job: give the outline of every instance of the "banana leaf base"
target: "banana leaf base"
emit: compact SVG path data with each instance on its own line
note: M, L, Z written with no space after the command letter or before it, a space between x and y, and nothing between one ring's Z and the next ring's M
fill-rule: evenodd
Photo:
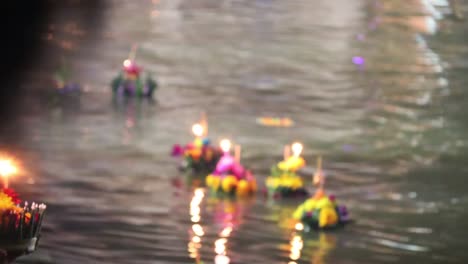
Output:
M33 253L36 249L39 241L39 237L33 237L33 238L25 240L18 241L14 241L0 240L0 264L7 263L12 263L19 257Z

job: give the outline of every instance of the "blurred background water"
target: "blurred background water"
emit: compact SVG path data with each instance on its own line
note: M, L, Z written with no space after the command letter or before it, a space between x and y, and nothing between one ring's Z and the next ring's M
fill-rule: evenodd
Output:
M24 78L22 110L16 121L4 129L3 142L16 142L7 151L16 155L23 165L23 173L13 181L13 186L27 198L34 197L48 203L49 207L39 251L17 263L194 263L197 256L207 263L466 263L468 256L466 251L468 195L466 189L468 143L466 111L468 96L466 71L468 67L467 23L456 19L453 5L446 1L364 0L288 0L168 0L138 1L111 0L103 2L99 16L99 27L93 28L92 11L80 9L81 1L67 1L41 34L47 50ZM228 136L243 146L243 162L255 172L259 182L263 182L271 165L280 160L284 144L298 139L305 144L304 155L309 164L303 175L310 180L316 155L323 155L328 187L350 210L356 222L342 230L330 233L294 234L289 218L300 201L282 202L268 200L259 195L252 200L232 201L210 197L197 182L188 180L176 170L176 162L169 155L172 144L191 141L190 126L198 120L202 111L207 113L212 141ZM109 84L134 43L140 44L136 60L145 70L155 73L160 85L155 101L113 101ZM53 88L52 76L63 60L72 69L74 79L85 87L80 105L50 101ZM256 124L257 116L279 116L294 119L295 126L288 128L266 128ZM463 13L468 7L464 1L452 1L455 11Z

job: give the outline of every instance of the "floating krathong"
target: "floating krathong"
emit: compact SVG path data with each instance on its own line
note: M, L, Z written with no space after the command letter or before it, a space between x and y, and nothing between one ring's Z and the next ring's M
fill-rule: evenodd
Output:
M118 96L135 97L145 97L152 98L154 92L158 86L157 82L153 79L149 73L145 74L145 78L142 77L142 68L136 64L135 59L137 46L133 46L128 59L123 62L123 68L121 72L113 80L111 85L113 93Z
M0 263L10 263L20 256L31 253L35 251L39 241L41 229L44 213L46 209L46 205L26 202L22 205L18 195L13 189L8 188L8 179L11 173L15 173L16 168L8 161L1 160L0 163L0 175L3 179L3 189L0 189Z
M271 175L266 180L266 184L269 194L274 197L302 197L307 195L307 192L304 186L302 178L297 173L298 170L305 166L305 160L300 155L303 149L302 144L296 142L291 145L291 147L289 145L285 146L284 153L284 160L271 168ZM292 149L293 155L288 155Z
M251 195L257 191L257 185L256 180L251 172L243 167L240 163L240 155L241 149L239 145L235 146L235 157L231 156L230 151L232 144L228 139L224 139L219 143L224 154L218 162L213 173L207 176L206 181L207 187L214 192L228 194L228 195L245 196Z
M257 123L264 126L281 127L290 127L294 125L294 121L293 120L289 118L269 117L260 117L256 119L256 121Z
M204 175L214 170L222 154L222 152L220 148L212 146L208 137L207 138L208 124L205 116L203 113L201 122L197 123L192 126L192 131L195 136L194 141L183 147L177 144L173 147L172 156L183 156L183 161L179 168L183 171L190 171L196 174L200 174Z
M78 98L81 94L81 86L77 83L72 81L72 76L70 71L66 64L64 59L62 60L62 64L61 66L54 75L54 78L57 94L62 97L67 97Z
M317 169L314 175L313 180L314 185L318 186L315 195L308 199L296 209L292 217L299 222L296 225L296 229L300 230L307 229L332 229L344 225L350 221L347 209L344 205L339 205L334 195L327 195L324 189L325 177L321 167L321 159L319 156L318 161Z

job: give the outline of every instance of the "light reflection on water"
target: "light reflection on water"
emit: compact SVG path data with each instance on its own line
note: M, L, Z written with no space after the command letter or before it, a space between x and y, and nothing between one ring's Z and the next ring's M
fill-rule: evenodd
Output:
M449 21L440 2L434 9L431 1L352 1L260 0L254 1L160 0L156 1L111 1L103 15L103 32L94 39L77 17L61 17L46 36L51 45L51 58L65 54L76 75L87 87L79 106L58 108L38 114L45 107L33 105L23 120L30 136L21 144L25 161L38 176L18 178L18 185L31 179L30 184L22 187L24 193L38 196L50 205L40 250L20 263L132 263L194 263L198 260L208 263L422 263L459 262L467 257L464 249L467 226L463 221L468 200L463 185L465 171L462 158L466 148L464 109L466 57L463 38L450 32L463 32L460 26ZM336 232L304 234L295 231L289 218L299 201L277 203L258 196L253 200L235 201L214 197L202 188L203 179L180 176L169 153L172 144L191 141L189 128L203 110L207 112L212 140L227 136L243 145L243 160L262 181L286 143L296 139L304 143L305 158L311 163L319 153L325 157L329 188L349 208L356 223ZM112 101L108 84L135 41L141 44L137 59L145 69L157 73L161 86L154 101ZM25 84L40 91L46 87L45 81L56 66L51 59L26 79ZM290 128L267 128L256 125L256 116L289 116L296 124ZM310 166L305 169L307 182L312 170ZM93 38L89 45L82 38ZM131 14L133 19L122 19Z

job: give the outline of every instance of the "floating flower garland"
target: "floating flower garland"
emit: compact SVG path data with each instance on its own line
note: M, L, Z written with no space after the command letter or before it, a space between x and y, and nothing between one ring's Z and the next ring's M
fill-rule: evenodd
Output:
M304 187L303 180L296 172L300 169L305 166L305 160L300 155L302 152L303 148L302 144L296 142L292 144L291 148L293 152L292 156L289 155L290 146L285 146L284 157L284 161L279 162L278 164L272 167L270 176L266 180L266 184L268 191L268 193L274 197L295 197L308 195Z
M134 45L131 51L128 59L123 62L123 67L122 72L119 73L117 77L114 78L111 85L113 93L119 96L136 97L145 97L152 98L153 93L157 89L158 85L156 81L147 73L145 81L140 75L142 71L142 68L136 64L135 59L137 46Z
M9 177L13 174L17 172L16 166L9 160L0 160L0 175L3 181L3 189L0 189L0 251L6 252L6 258L10 261L22 255L32 253L36 249L40 235L41 228L44 215L46 208L46 204L38 204L34 203L30 204L26 202L21 206L21 201L18 195L13 189L9 188Z
M59 95L67 96L72 97L79 97L81 94L81 88L79 84L72 81L71 80L71 75L70 71L65 62L65 59L62 59L62 64L61 66L54 75L54 80L56 84L56 90Z
M314 185L319 186L314 196L308 199L296 209L293 215L294 220L301 221L296 225L296 229L303 230L306 226L307 230L311 228L316 229L329 229L344 225L350 221L347 209L345 206L339 205L334 195L327 195L324 189L325 180L325 176L321 168L321 159L319 156L317 170L314 176Z
M257 192L257 184L255 179L251 172L243 167L240 163L240 146L236 146L235 151L235 157L230 155L231 143L228 139L223 139L220 144L221 148L224 153L217 164L214 172L206 177L206 183L207 187L214 192L238 196L247 196Z
M13 193L10 191L0 190L0 248L8 253L8 255L20 255L32 253L36 249L39 238L46 205L33 203L29 205L26 201L23 206L15 203L17 196L9 196Z
M173 146L172 156L183 156L183 160L180 169L183 171L190 171L199 174L205 174L214 170L218 161L221 158L222 152L220 148L214 147L210 144L210 141L207 136L208 128L206 117L203 113L201 122L197 123L192 126L192 133L196 136L193 142L188 144L184 147L178 144Z
M256 119L257 124L264 125L262 126L279 127L290 127L294 125L294 121L292 119L288 118L268 117L260 117Z

